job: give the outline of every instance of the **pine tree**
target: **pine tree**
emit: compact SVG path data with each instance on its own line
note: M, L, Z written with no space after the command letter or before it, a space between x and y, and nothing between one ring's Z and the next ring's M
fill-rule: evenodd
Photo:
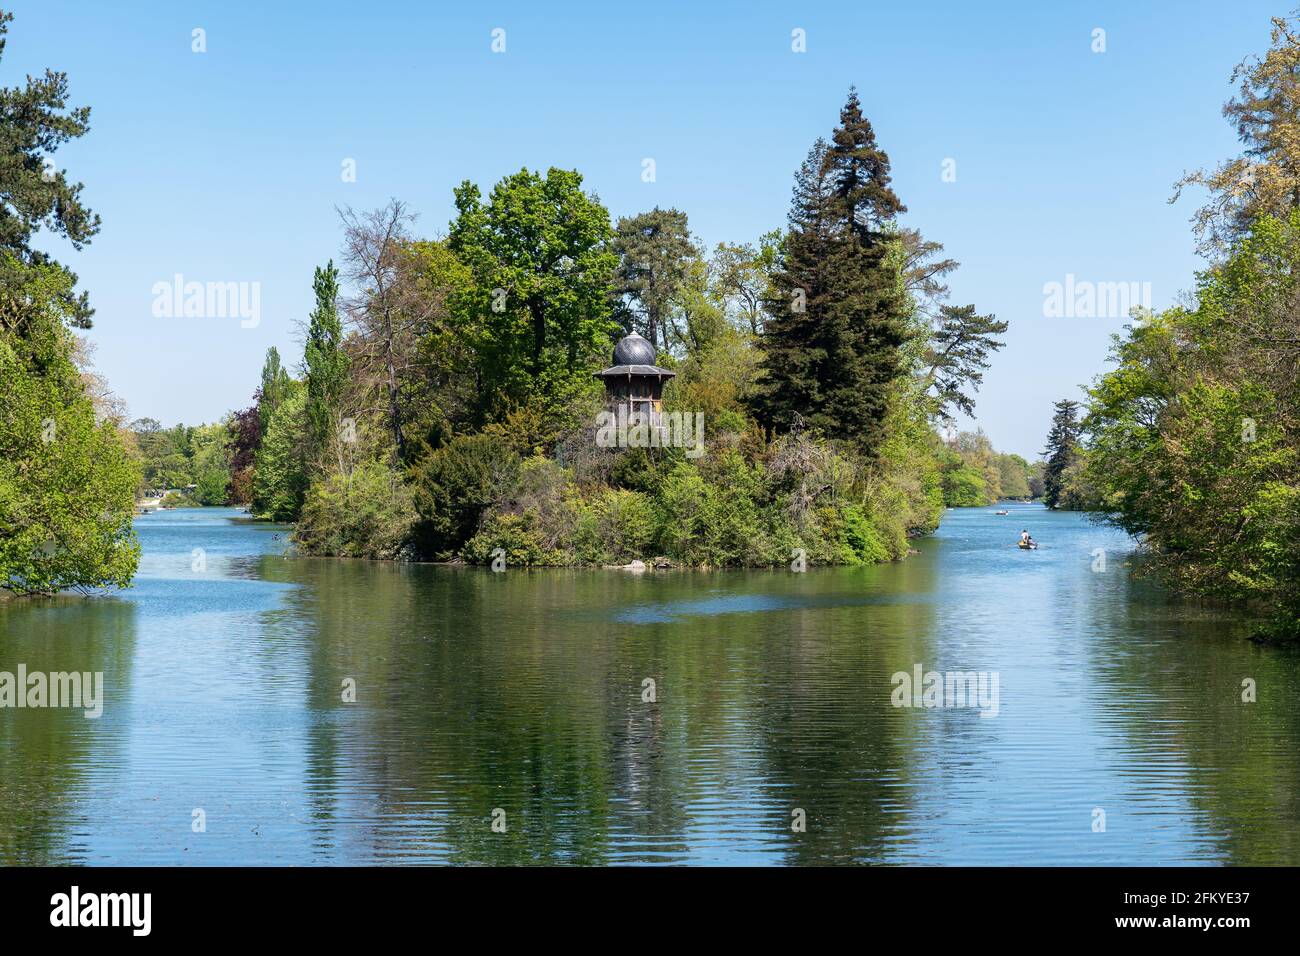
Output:
M80 202L82 184L69 182L64 171L56 168L51 156L60 146L85 134L89 128L89 107L68 108L68 76L48 69L41 78L28 76L24 87L0 87L0 249L11 254L0 258L0 284L14 289L23 283L26 267L60 266L47 254L30 246L33 235L43 228L67 240L78 251L99 231L100 218ZM76 276L68 271L70 279L64 294L65 321L73 327L90 328L93 312L85 292L75 293ZM12 14L0 9L0 59L3 55Z
M892 223L904 207L889 186L889 159L876 143L871 125L862 115L856 91L851 90L830 143L818 140L797 175L784 259L773 278L774 297L765 304L772 317L761 339L762 373L754 401L756 414L769 428L788 429L798 417L829 436L852 439L871 455L883 439L892 385L902 371L900 347L905 341L906 297L896 258L891 255Z
M1047 447L1043 453L1046 460L1043 477L1044 491L1044 503L1054 510L1062 500L1064 489L1063 475L1078 456L1081 427L1076 418L1080 403L1064 398L1054 404L1055 411L1047 440Z
M630 331L633 327L658 348L669 349L669 313L671 302L686 280L690 265L697 252L691 240L686 214L676 209L663 210L656 207L649 212L622 218L617 223L612 247L619 257L615 291L625 302L621 311L628 313L624 321Z
M309 461L319 467L331 445L333 433L337 427L348 371L348 358L342 347L342 325L337 306L339 273L330 260L325 268L316 267L313 283L316 305L310 317L304 356L306 371L306 411Z

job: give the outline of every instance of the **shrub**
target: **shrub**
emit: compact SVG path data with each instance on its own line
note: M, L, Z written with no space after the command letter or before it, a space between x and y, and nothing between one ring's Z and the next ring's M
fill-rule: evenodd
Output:
M311 485L294 537L299 549L308 554L390 559L404 556L416 517L410 490L396 471L379 462L369 461L359 464L350 474L334 473Z
M419 553L426 556L444 556L455 552L477 532L485 510L511 495L520 467L519 455L498 437L480 433L457 437L432 453L412 470L413 500L419 519L414 531L414 542Z
M625 563L634 559L646 557L646 549L654 538L657 528L657 515L649 497L643 493L617 489L605 489L586 502L579 518L574 541L578 560L594 563Z

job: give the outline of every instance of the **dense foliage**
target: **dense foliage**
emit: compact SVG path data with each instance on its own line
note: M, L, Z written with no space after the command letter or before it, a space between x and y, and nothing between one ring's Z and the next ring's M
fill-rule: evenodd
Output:
M909 536L934 529L945 504L983 504L1002 496L1029 497L1030 468L1023 460L996 454L982 434L943 441L935 431L953 408L966 410L1005 322L943 304L941 247L893 224L902 204L889 188L888 162L852 92L830 144L819 144L799 175L789 232L765 235L757 244L723 244L710 256L691 236L684 212L658 209L616 223L572 171L519 171L483 195L471 182L456 189L457 214L444 240L419 240L401 202L364 215L345 210L343 272L356 291L339 299L329 269L318 272L303 386L264 376L255 430L241 417L232 458L256 430L251 507L257 516L295 521L298 547L320 554L432 558L533 565L605 564L657 557L692 566L881 562L905 555ZM603 390L593 373L606 363L619 330L641 330L657 344L658 363L677 372L665 393L663 411L705 418L705 455L678 448L600 448L594 439ZM794 288L804 289L804 310L790 310Z
M1092 434L1084 477L1116 524L1147 541L1158 565L1198 593L1257 603L1268 609L1272 632L1300 635L1300 347L1295 334L1295 301L1300 289L1300 211L1293 211L1284 222L1268 216L1258 222L1229 260L1201 275L1196 308L1172 308L1139 324L1115 344L1116 369L1102 377L1092 390L1087 425Z
M1194 302L1153 315L1142 311L1114 347L1115 369L1100 378L1090 391L1086 417L1087 447L1063 477L1065 490L1100 507L1114 523L1142 539L1159 570L1196 593L1257 606L1263 611L1269 636L1300 638L1300 344L1296 333L1300 295L1300 180L1296 163L1300 107L1294 88L1300 41L1289 21L1274 19L1273 44L1264 58L1245 62L1233 76L1242 80L1239 95L1224 107L1246 149L1211 173L1197 173L1183 180L1208 186L1211 199L1194 220L1212 264L1199 275Z
M42 78L28 77L24 87L0 87L0 396L0 590L22 594L43 594L65 589L128 585L135 571L139 554L131 524L137 475L125 449L111 399L85 365L86 347L71 329L88 327L92 313L85 294L76 292L76 276L30 244L35 233L42 227L79 249L97 233L100 219L80 202L81 184L72 183L53 163L53 152L88 130L89 108L67 108L67 76L47 70ZM0 57L3 53L11 15L0 10Z

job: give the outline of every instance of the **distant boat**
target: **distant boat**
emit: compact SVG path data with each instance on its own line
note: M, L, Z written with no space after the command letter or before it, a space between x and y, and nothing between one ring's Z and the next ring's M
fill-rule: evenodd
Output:
M994 514L998 516L1007 516L1010 512L1007 510L997 510Z
M1035 550L1039 546L1034 542L1019 541L1017 545L1020 549L1029 550Z

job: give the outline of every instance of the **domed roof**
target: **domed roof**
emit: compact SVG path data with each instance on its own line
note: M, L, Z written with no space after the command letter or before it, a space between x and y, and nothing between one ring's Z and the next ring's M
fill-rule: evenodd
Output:
M635 331L623 338L616 344L613 354L613 362L614 366L629 365L641 365L654 366L656 359L656 350L651 343Z

